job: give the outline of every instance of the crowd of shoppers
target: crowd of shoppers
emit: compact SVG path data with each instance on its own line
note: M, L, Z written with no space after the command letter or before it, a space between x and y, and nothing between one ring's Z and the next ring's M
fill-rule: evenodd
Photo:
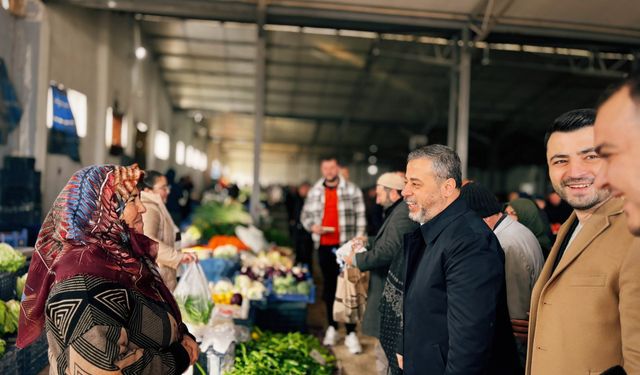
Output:
M374 337L378 374L516 375L581 374L640 374L640 117L640 75L633 75L605 93L597 109L578 109L562 114L551 124L544 140L550 179L555 195L547 202L514 195L504 206L488 188L475 182L462 182L460 158L450 147L430 144L408 154L406 170L381 174L375 188L375 201L383 210L383 220L367 238L366 206L362 191L348 179L348 170L331 157L321 160L321 179L312 185L301 184L289 206L290 230L299 260L310 264L316 252L323 278L323 296L329 324L322 343L332 347L339 337L333 311L339 269L336 250L352 239L357 244L344 259L346 266L370 272L367 306L361 327L363 333ZM190 196L190 181L181 181L180 192L171 189L173 177L136 167L92 166L76 172L59 195L40 231L22 302L17 345L24 348L46 331L52 373L139 373L152 374L181 373L197 359L198 347L183 323L170 291L175 287L177 265L195 260L177 249L176 207L186 207L180 200ZM362 351L354 323L346 325L345 344L354 355ZM571 208L570 215L558 229L556 211L560 211L556 196Z

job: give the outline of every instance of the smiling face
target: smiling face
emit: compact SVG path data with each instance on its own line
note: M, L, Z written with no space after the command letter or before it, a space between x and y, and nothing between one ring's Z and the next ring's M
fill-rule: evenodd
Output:
M588 126L569 132L555 132L551 134L547 146L547 158L550 179L555 191L576 210L587 211L599 205L610 195L606 189L598 189L595 184L595 178L602 165L602 161L595 151L594 130L592 126Z
M122 213L121 219L128 225L128 227L133 229L139 233L143 233L144 228L142 214L146 212L146 209L140 199L138 190L134 189L129 198Z
M614 196L625 196L624 210L628 218L627 222L630 230L635 236L640 236L640 170L639 166L640 156L640 109L633 100L630 95L628 87L624 87L607 100L598 111L595 127L595 142L599 153L603 159L603 166L596 180L597 185L602 188L609 188Z
M433 169L432 161L426 158L420 158L408 161L406 173L406 184L402 191L402 195L408 207L410 219L420 223L426 223L441 212L459 195L459 191L456 187L455 181L451 178L444 180L436 176Z

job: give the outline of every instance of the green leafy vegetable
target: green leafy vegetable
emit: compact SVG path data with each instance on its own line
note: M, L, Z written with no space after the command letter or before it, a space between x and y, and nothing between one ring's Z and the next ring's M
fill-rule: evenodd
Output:
M208 298L204 298L193 296L187 296L186 299L180 298L176 300L178 304L185 322L193 324L208 324L213 304L212 300Z
M17 278L16 283L16 288L17 296L20 300L23 294L24 288L24 287L26 283L27 275L29 274L25 274L22 276Z
M210 202L197 208L194 213L192 225L198 229L202 235L201 239L208 239L216 235L234 235L234 230L237 225L246 225L251 223L251 217L241 204L236 202L228 203Z
M330 375L334 371L336 359L326 348L322 346L316 337L297 332L287 334L263 332L256 328L256 332L252 335L255 339L246 343L239 344L236 349L236 359L234 369L230 375L274 375L281 374L304 375ZM324 361L315 360L310 354L315 351Z
M16 251L9 245L5 243L0 243L0 272L15 272L26 264L26 257L20 253Z
M0 357L1 359L6 350L6 342L2 339L0 339Z
M11 300L6 302L0 300L0 333L14 333L17 331L20 312L20 305L18 301L14 300Z

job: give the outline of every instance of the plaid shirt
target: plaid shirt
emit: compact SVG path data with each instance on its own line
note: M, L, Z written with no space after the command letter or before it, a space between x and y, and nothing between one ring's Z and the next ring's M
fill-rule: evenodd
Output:
M340 177L337 194L338 196L338 212L340 243L343 244L348 241L357 236L364 236L366 233L366 225L365 206L362 191L354 184L347 181ZM310 190L304 204L301 215L301 222L305 229L310 232L313 225L321 225L324 214L325 198L325 194L324 179L320 179ZM312 237L316 248L320 245L320 235L312 233Z

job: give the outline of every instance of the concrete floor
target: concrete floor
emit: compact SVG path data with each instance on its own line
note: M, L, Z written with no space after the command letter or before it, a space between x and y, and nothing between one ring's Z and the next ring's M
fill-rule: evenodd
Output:
M339 329L339 338L336 346L332 348L338 363L338 374L345 375L353 375L376 374L375 364L376 360L374 349L375 341L373 337L358 334L363 350L361 354L355 355L350 353L344 344L344 339L346 332L342 324ZM325 304L321 301L322 291L322 277L316 257L314 253L314 261L313 276L316 286L316 302L309 306L307 320L309 332L322 339L328 323L326 317L326 313Z

